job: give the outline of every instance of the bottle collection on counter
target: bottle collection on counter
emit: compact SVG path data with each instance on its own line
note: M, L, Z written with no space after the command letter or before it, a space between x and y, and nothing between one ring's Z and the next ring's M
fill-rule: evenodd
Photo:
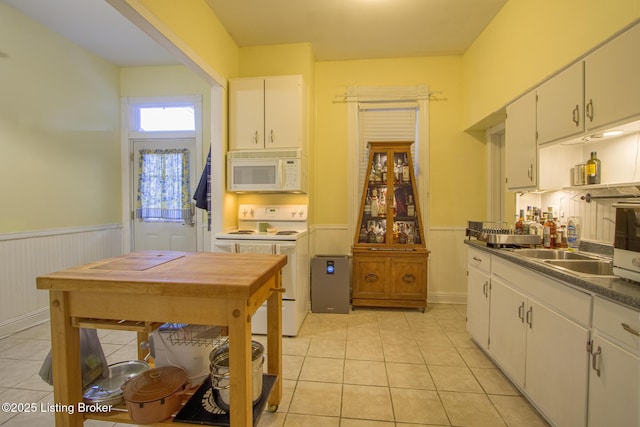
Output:
M549 207L542 217L540 208L528 206L526 212L522 209L516 219L514 227L514 234L519 235L537 235L542 237L542 246L549 249L560 248L567 248L571 250L577 250L580 238L580 217L570 216L566 222L560 221L554 216L552 207Z

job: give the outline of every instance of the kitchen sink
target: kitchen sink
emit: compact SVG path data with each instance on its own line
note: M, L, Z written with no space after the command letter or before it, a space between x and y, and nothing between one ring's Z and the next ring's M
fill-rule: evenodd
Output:
M543 261L549 265L581 275L592 276L613 276L613 265L611 261L593 259L589 260L569 260L547 259Z
M526 257L547 260L597 260L597 258L579 253L571 252L564 250L542 249L515 249L513 252Z

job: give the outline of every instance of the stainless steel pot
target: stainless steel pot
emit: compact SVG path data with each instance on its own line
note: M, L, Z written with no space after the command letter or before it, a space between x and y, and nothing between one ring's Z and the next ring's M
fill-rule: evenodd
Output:
M229 369L229 346L227 342L226 344L216 348L210 353L211 366L211 380L214 391L214 398L218 406L225 411L229 411L230 392ZM258 342L252 340L252 390L253 404L256 404L260 399L262 392L262 380L264 357L264 347Z

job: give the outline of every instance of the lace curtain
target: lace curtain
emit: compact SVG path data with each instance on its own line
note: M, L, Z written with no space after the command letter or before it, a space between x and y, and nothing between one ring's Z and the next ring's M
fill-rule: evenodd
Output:
M139 152L138 173L139 181L136 205L136 218L148 221L181 221L190 222L193 216L190 190L189 173L189 154L187 149L144 149Z

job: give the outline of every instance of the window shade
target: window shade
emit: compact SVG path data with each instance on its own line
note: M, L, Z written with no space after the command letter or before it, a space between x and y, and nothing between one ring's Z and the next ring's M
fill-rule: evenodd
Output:
M367 170L369 153L368 142L373 141L417 141L417 124L418 102L411 102L388 102L370 103L362 102L358 104L359 110L358 118L359 124L359 161L358 188L362 189L364 184L364 178ZM411 146L411 152L414 163L414 168L417 168L416 143Z

